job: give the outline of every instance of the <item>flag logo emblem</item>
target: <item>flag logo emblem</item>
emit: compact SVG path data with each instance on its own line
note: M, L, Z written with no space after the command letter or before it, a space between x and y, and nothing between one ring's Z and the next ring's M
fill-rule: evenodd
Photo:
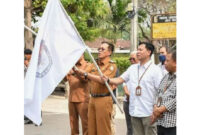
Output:
M42 78L43 77L49 72L52 65L52 59L50 55L49 51L46 45L45 46L45 41L43 40L41 40L39 53L38 62L38 68L36 73L36 77L38 78Z

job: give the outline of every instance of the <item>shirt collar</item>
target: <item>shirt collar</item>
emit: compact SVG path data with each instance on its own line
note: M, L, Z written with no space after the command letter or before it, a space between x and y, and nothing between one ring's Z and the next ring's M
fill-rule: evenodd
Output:
M97 58L97 63L100 65L104 65L108 63L109 61L110 63L110 59L109 59L102 61L98 59Z
M141 66L139 62L139 65L140 67L144 67L146 69L152 62L150 59L149 61L145 63L145 64Z
M175 77L177 73L175 71L174 75Z
M168 73L169 74L169 78L170 80L176 77L176 72L172 74Z
M81 66L83 64L81 62L77 62L76 65Z

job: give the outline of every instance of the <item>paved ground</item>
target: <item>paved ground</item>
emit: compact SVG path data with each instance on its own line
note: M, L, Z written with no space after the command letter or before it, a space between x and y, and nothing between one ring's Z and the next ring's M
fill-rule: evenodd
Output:
M45 100L42 106L43 117L43 121L42 126L37 127L32 124L26 125L24 127L24 135L70 135L69 117L68 112L67 103L68 105L67 99L62 95L51 95L50 97ZM116 123L116 135L125 135L126 129L125 119L124 114L121 114L117 107L117 112L115 121ZM121 106L123 105L121 104L120 104Z

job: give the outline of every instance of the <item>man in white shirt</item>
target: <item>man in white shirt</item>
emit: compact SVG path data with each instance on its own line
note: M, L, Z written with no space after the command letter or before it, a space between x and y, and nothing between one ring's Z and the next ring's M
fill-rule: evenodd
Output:
M152 44L144 42L141 42L138 48L137 57L140 63L138 64L131 65L120 77L110 79L105 76L102 77L102 80L106 80L108 83L117 85L122 83L124 82L128 82L130 87L129 111L130 116L131 115L133 130L133 134L136 135L157 135L157 132L156 123L155 123L151 125L151 117L153 113L153 106L155 102L155 98L157 91L157 89L163 76L161 71L159 67L152 63L150 59L152 54L154 50L154 46Z
M165 67L164 63L166 59L166 56L168 52L168 50L166 46L161 46L159 50L160 56L159 54L159 59L160 63L158 65L162 72L163 76L165 76L168 72Z

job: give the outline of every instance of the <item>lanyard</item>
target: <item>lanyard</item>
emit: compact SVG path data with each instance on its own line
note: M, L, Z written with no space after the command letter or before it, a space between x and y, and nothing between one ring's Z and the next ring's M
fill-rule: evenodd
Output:
M169 81L169 76L168 78L165 88L164 86L163 95L164 93L169 87L170 85L171 87L171 85L174 81L176 77L173 77L173 78L169 84L168 83ZM168 85L167 85L167 84L168 84Z
M138 67L138 87L139 85L141 80L146 72L149 68L151 66L152 62L151 62L144 72L140 78L139 77L139 64Z

